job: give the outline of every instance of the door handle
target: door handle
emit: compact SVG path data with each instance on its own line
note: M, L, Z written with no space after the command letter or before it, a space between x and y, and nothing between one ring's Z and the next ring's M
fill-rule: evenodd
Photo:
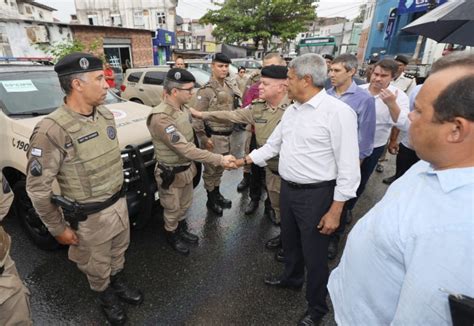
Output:
M145 90L141 88L138 88L140 89L138 90L143 92Z

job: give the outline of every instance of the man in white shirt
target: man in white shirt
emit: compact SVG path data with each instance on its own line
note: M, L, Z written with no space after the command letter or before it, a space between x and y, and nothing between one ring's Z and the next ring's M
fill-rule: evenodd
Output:
M392 127L395 126L401 128L406 124L408 118L409 108L409 101L408 97L405 93L394 86L390 85L390 83L398 71L398 65L393 59L384 59L376 62L369 84L360 85L361 88L367 89L370 94L375 97L376 121L376 127L374 141L374 148L372 154L364 159L361 165L361 181L357 193L357 197L350 200L347 204L348 214L352 215L351 211L362 194L368 181L376 166L379 159L383 153Z
M292 60L289 65L288 80L288 96L296 102L286 109L281 121L263 147L253 151L243 159L237 160L236 165L255 163L260 166L266 166L265 161L279 154L279 172L282 179L280 198L281 212L281 234L285 260L285 271L278 277L269 277L264 280L267 285L280 288L300 289L304 283L305 267L307 271L306 298L309 306L297 325L316 325L328 311L326 301L329 270L327 262L329 236L339 226L342 209L346 200L355 197L360 178L356 113L348 105L326 93L323 86L327 75L326 63L321 56L314 54L306 54Z

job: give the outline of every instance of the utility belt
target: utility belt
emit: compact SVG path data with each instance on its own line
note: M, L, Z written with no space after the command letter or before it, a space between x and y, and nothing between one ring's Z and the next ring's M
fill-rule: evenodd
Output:
M213 135L225 136L229 136L233 133L233 129L231 129L227 131L216 131L211 128L206 122L204 125L205 129L205 132L207 137L211 137Z
M77 230L78 228L78 223L87 220L88 216L99 212L111 206L117 202L121 198L125 195L125 187L122 187L120 191L119 191L109 198L103 202L97 202L87 203L81 204L70 200L62 196L58 195L53 195L51 198L51 202L56 205L62 208L65 220L69 223L72 229Z
M289 187L296 189L312 189L328 187L332 186L336 186L336 180L332 180L314 183L302 184L297 183L289 181L282 179Z
M190 168L191 164L187 165L177 166L171 167L173 166L167 166L160 163L157 164L158 168L159 167L162 172L160 173L160 177L162 180L161 187L166 190L169 189L170 186L174 181L176 174L183 172Z

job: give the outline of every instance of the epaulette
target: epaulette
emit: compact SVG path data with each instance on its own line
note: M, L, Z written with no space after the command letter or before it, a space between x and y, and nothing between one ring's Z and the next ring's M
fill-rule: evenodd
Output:
M412 79L416 78L416 76L411 74L405 73L404 72L404 76L408 78Z

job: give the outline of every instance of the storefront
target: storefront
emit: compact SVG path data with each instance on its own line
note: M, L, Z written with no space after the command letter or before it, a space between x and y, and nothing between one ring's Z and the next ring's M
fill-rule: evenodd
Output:
M162 29L157 29L155 36L152 40L153 48L153 59L154 65L161 65L166 64L167 61L171 60L171 55L172 51L171 46L176 45L175 34L176 33Z

